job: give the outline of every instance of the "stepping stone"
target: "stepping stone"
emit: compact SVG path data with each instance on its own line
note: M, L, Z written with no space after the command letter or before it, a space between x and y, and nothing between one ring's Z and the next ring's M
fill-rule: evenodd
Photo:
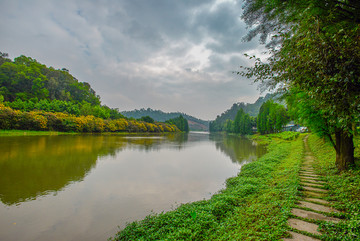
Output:
M301 182L300 184L304 186L308 186L312 187L323 188L323 185L318 184L314 183L306 182Z
M313 167L313 162L310 162L306 161L308 162L303 162L302 165L303 167L310 166L308 167Z
M289 235L290 233L292 237L290 238L286 238L282 240L289 241L287 240L292 241L290 240L297 241L295 240L302 241L318 241L318 240L320 241L320 239L313 238L302 234L289 231L288 230Z
M314 158L311 154L309 155L305 155L304 159L306 160L313 161L315 160L315 156Z
M321 235L321 234L318 230L317 232L318 226L318 225L311 223L307 222L297 219L292 218L288 220L288 225L291 227L301 231L305 231L316 235Z
M324 193L328 192L328 190L317 188L307 186L303 186L303 190L304 189L308 191L325 192Z
M300 173L300 177L310 177L317 178L321 176L314 174L306 174Z
M325 200L313 198L305 198L306 201L317 202L318 203L325 204L329 204L329 202Z
M318 179L313 177L300 176L300 179L303 179L317 181L322 181Z
M309 208L316 211L325 212L329 212L327 213L334 212L338 212L338 211L330 207L321 205L308 202L304 201L299 201L300 204L298 204L299 207L308 208Z
M305 172L313 172L316 170L312 168L307 167L309 168L301 168L300 171Z
M309 171L300 171L300 174L303 175L318 175L316 173Z
M328 217L322 214L316 213L317 212L308 211L296 208L293 208L291 211L292 214L299 217L316 220L328 221L329 222L334 222L336 223L340 221L341 220L333 217Z
M326 195L323 193L318 193L309 191L305 191L304 194L309 197L316 197L314 198L319 197L323 197Z
M325 184L326 184L326 182L318 180L310 179L300 179L304 182L307 182L315 184L320 184L318 185Z
M286 241L319 241L321 240L317 239L301 234L289 231L288 232L293 236L290 238L286 238L282 240Z

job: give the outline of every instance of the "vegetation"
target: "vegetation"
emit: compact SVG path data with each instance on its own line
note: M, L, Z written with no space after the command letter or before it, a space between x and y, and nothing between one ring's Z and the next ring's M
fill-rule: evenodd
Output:
M173 119L179 117L180 115L182 116L188 121L189 129L195 131L195 130L202 131L207 131L209 128L209 122L194 117L183 113L177 112L166 113L160 110L154 110L150 108L146 108L148 109L144 109L129 111L125 111L121 112L125 117L139 119L145 116L148 116L155 120L155 121L164 122L170 119Z
M33 131L15 130L0 130L0 136L41 136L45 135L46 136L51 135L49 136L56 135L68 135L75 134L77 133L72 133L66 132L68 133L53 131Z
M235 117L234 121L230 120L227 120L225 123L224 128L227 133L234 133L242 135L247 135L252 134L252 127L254 127L254 119L252 119L249 115L244 113L243 109L240 109Z
M34 130L70 132L153 132L157 133L162 132L172 132L179 131L177 127L174 125L163 123L151 123L133 120L126 120L125 118L115 119L116 120L98 118L91 115L83 116L77 116L60 112L30 111L28 112L17 110L7 107L0 103L0 129L9 130L15 129L20 130Z
M185 204L170 212L150 215L143 220L131 223L116 235L112 240L241 240L276 240L286 235L287 223L291 208L295 201L299 186L298 172L303 153L303 145L301 137L293 141L282 140L284 133L273 135L269 147L269 152L258 160L242 167L241 172L235 177L229 178L226 182L226 188L213 195L211 199ZM286 135L298 135L298 133L286 133Z
M234 131L229 131L229 120L234 121L237 114L240 109L241 109L245 112L243 113L249 114L251 120L252 126L252 127L256 127L256 118L259 112L259 110L262 104L268 100L272 98L276 98L277 96L273 94L268 94L264 97L259 97L257 101L256 102L252 104L246 103L240 102L242 103L234 103L231 108L227 110L220 115L217 116L217 118L209 123L209 127L211 132L225 131L231 133Z
M310 147L317 159L315 167L317 172L322 175L327 187L329 190L329 194L327 198L335 209L342 211L340 217L344 219L339 223L333 223L319 222L321 229L323 233L322 238L324 240L360 240L360 141L359 137L355 138L355 160L357 160L356 166L352 170L339 172L336 166L336 157L335 152L330 143L314 135L310 135L308 141Z
M15 58L13 62L8 58L8 54L0 52L0 100L4 105L17 110L26 111L42 110L48 112L63 112L77 116L84 115L91 115L105 119L113 119L124 118L117 109L112 109L106 106L101 106L100 98L87 82L79 82L76 78L71 75L67 69L57 70L52 67L48 67L29 57L23 56Z
M261 134L278 132L282 130L285 125L289 122L289 118L286 111L285 107L270 100L266 101L268 102L263 103L263 105L261 106L257 120L257 129Z
M150 117L144 117L138 121L126 119L117 109L112 109L106 106L101 105L100 98L91 87L88 83L84 83L80 82L69 73L67 69L58 70L44 65L29 57L22 56L18 57L11 61L6 53L0 53L0 129L11 130L59 131L64 132L151 132L151 133L180 131L175 125L156 122Z
M264 62L255 57L255 66L239 73L256 79L254 80L271 89L278 88L297 100L292 101L293 106L306 111L295 113L300 115L299 120L307 123L309 128L313 131L328 138L336 151L336 165L339 170L349 169L354 163L354 146L353 139L355 127L359 122L360 118L360 38L360 5L358 1L351 0L339 1L317 0L300 1L266 0L246 0L243 17L249 26L256 26L249 33L247 37L249 40L259 34L264 43L269 35L273 37L268 44L270 57Z
M185 132L189 132L189 127L188 122L181 114L179 117L172 119L166 121L166 123L172 124L176 126L179 130Z
M247 135L253 133L252 129L257 127L257 131L261 133L261 134L279 132L288 123L290 119L284 106L273 101L269 96L272 96L268 94L266 103L259 100L255 103L262 103L260 107L259 106L258 116L254 118L245 112L244 108L240 108L233 119L225 119L232 115L235 108L234 106L239 106L234 104L232 108L223 114L214 121L210 122L209 126L211 132L222 131L229 133L235 133L243 135ZM263 97L261 100L265 100Z

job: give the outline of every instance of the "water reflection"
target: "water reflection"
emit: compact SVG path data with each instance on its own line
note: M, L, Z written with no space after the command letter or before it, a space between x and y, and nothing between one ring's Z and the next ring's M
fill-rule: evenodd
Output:
M232 162L241 164L250 162L255 160L266 153L266 148L262 146L259 146L255 143L245 138L246 137L241 137L233 135L227 135L225 139L224 134L215 134L210 136L210 140L214 141L217 149L224 153L231 158Z
M114 157L120 152L126 148L138 150L151 151L174 147L181 149L187 140L187 135L183 134L174 134L166 136L150 136L132 137L93 135L57 136L6 137L0 137L0 200L7 205L11 205L30 200L36 199L37 196L45 195L51 192L55 193L63 188L70 183L80 181L84 178L91 169L94 168L99 157L110 155Z
M242 163L247 162L264 153L264 149L254 145L248 140L233 136L211 135L207 133L192 133L188 134L173 134L165 136L124 136L108 135L43 136L23 137L0 137L0 200L4 204L0 206L0 240L105 240L116 232L118 225L124 227L124 223L145 217L151 210L158 212L171 209L175 204L208 198L215 192L222 188L226 178L236 175Z

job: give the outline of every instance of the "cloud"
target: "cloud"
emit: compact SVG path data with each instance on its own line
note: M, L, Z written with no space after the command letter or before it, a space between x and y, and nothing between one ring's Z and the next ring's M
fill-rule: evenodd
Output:
M33 0L0 1L0 51L9 53L12 58L22 54L32 57L45 64L57 68L67 68L78 80L89 82L101 97L103 104L123 110L128 110L136 108L149 107L166 111L181 111L205 119L213 119L237 101L253 102L260 95L255 85L251 85L251 81L230 73L241 65L250 65L249 60L244 57L244 53L261 55L264 48L260 46L257 41L243 43L242 38L247 32L246 27L240 18L241 12L241 2L232 0L194 1L189 0L183 1L152 0L144 1L137 0L51 1Z

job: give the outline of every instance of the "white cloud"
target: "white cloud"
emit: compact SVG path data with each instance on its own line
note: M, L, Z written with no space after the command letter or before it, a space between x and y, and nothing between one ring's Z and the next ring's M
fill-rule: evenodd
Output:
M101 97L103 104L123 110L129 110L134 108L149 107L166 111L182 111L200 118L213 119L236 101L252 102L258 97L259 93L251 81L230 73L241 65L249 65L249 61L242 54L248 53L262 56L263 49L257 42L243 43L242 38L246 33L245 25L240 19L241 3L233 0L201 1L169 1L165 0L143 1L138 0L80 1L40 1L13 0L0 2L0 51L9 53L12 58L22 54L32 57L45 64L57 68L67 68L78 79L89 83Z

